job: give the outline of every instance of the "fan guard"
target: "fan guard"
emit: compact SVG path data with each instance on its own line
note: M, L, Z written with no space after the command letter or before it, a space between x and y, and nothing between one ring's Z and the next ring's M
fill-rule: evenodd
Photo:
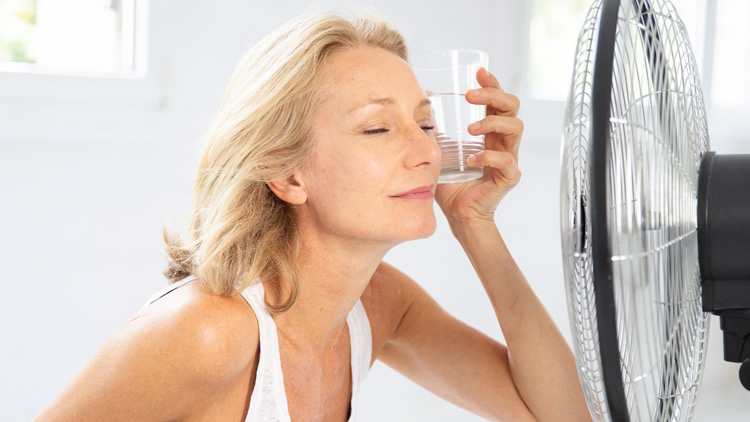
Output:
M626 419L628 415L635 420L691 420L704 366L709 321L707 313L702 312L698 250L697 200L699 168L703 154L709 150L707 123L697 67L685 28L670 1L652 0L596 1L589 11L579 37L573 79L566 112L562 157L561 198L562 246L570 320L579 374L591 413L595 420ZM615 48L596 48L600 42ZM609 142L591 142L597 138L607 138Z

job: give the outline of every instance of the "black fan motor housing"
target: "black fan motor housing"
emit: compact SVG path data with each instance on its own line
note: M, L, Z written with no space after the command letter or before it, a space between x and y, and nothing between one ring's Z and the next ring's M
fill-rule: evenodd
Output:
M742 362L740 376L743 386L750 390L750 154L733 154L719 155L708 151L702 158L699 174L698 199L698 238L703 310L719 316L724 339L724 360L732 362Z

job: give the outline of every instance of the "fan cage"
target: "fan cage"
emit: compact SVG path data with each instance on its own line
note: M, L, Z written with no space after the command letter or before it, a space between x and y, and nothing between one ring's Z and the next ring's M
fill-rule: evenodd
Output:
M606 175L591 175L591 144L591 132L595 58L603 3L597 0L590 9L579 37L573 80L567 106L563 142L561 187L563 256L571 329L579 374L592 417L596 420L620 419L622 415L611 414L603 372L603 360L618 359L628 417L634 420L691 420L705 360L709 315L702 312L697 239L697 184L700 159L709 146L705 113L697 68L684 25L669 1L633 0L620 3L615 37ZM606 212L616 326L599 320L597 314L592 237L590 192L593 177L606 184ZM602 356L599 339L601 330L617 330L619 356Z

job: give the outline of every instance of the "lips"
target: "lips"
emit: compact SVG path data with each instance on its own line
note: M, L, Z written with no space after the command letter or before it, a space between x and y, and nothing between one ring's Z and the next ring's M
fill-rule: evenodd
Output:
M391 196L391 197L395 198L404 199L434 199L433 189L434 185L428 185L417 188Z

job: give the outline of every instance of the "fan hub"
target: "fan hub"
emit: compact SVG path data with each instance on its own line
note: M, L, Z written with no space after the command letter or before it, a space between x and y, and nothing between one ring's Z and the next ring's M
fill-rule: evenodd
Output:
M750 286L750 155L719 155L709 151L703 157L699 173L698 216L699 256L701 276L703 310L719 315L724 339L724 360L732 362L743 362L750 358Z
M709 311L750 307L750 154L718 155L713 152L708 152L703 157L699 173L698 216L699 249L701 276L704 282L704 310ZM723 292L712 292L712 281L724 282ZM737 290L737 294L744 294L744 297L733 297L725 293ZM744 299L744 305L739 306L725 303L735 301Z

